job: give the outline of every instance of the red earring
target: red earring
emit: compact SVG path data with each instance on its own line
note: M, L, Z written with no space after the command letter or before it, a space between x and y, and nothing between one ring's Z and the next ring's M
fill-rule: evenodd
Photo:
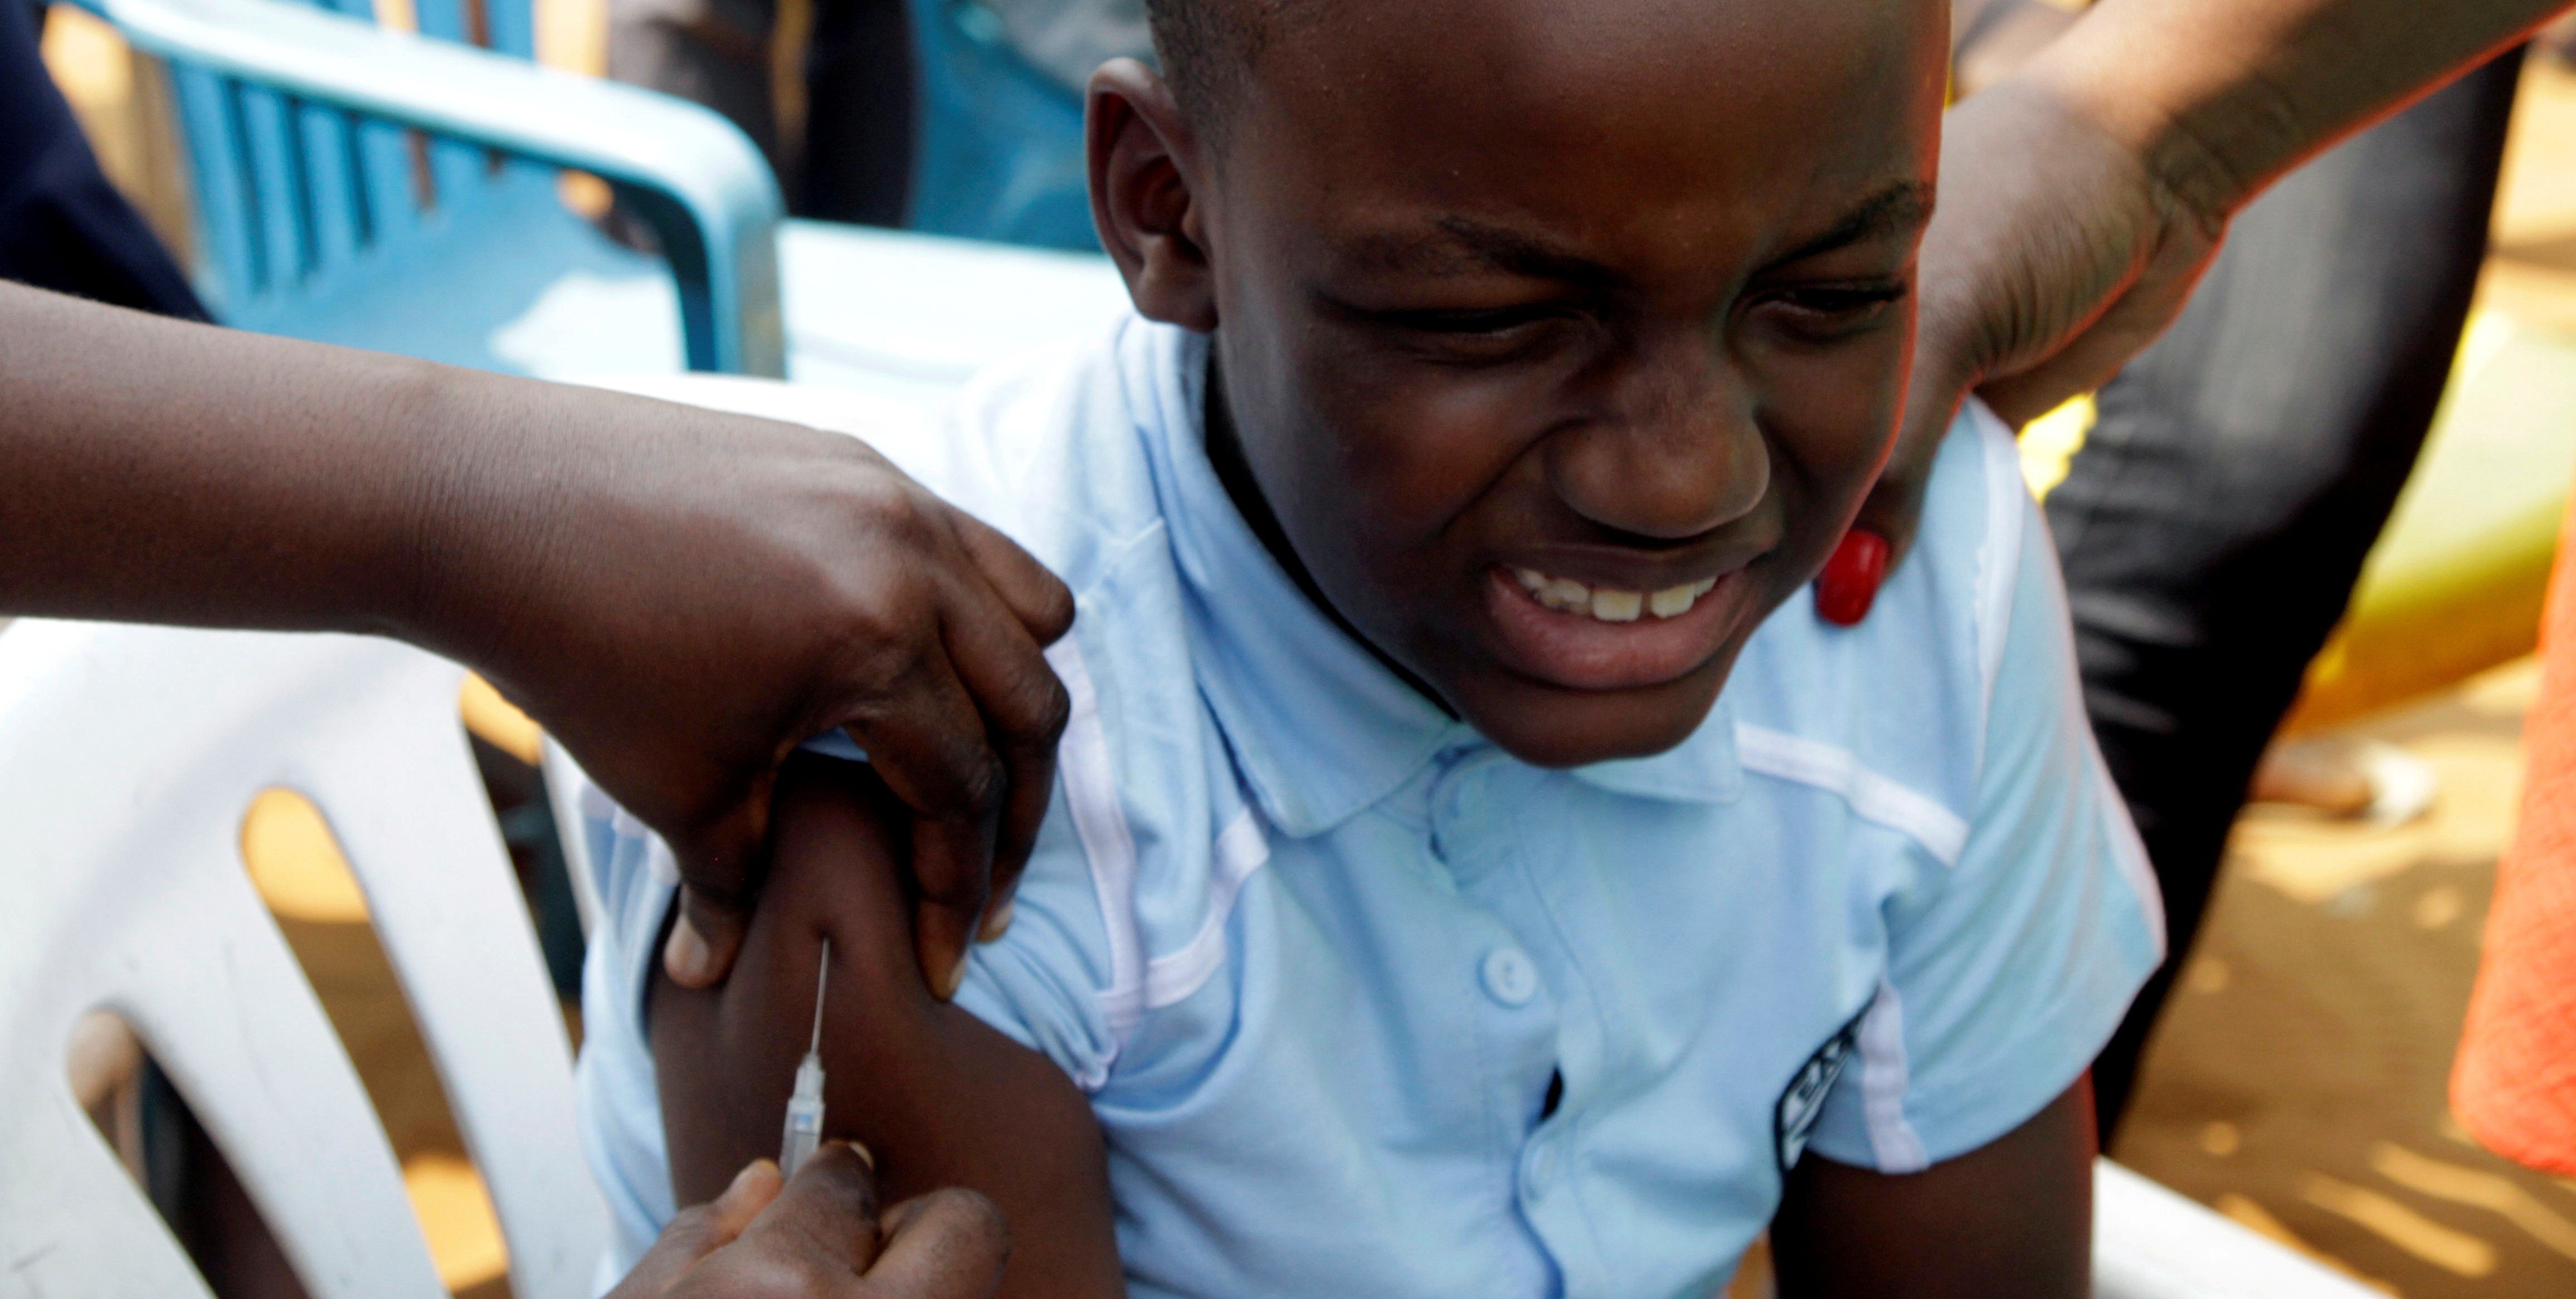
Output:
M1815 603L1818 614L1829 622L1845 627L1856 625L1867 616L1884 578L1891 552L1890 542L1878 533L1855 527L1840 541L1815 582Z

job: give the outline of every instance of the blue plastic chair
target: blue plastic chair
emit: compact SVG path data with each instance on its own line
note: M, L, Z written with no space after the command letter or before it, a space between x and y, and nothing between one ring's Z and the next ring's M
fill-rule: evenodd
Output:
M783 372L774 235L781 208L774 181L749 143L718 116L670 98L551 72L527 63L534 32L527 0L481 0L482 24L497 52L378 28L360 0L358 17L264 0L82 0L139 48L171 61L195 186L200 291L219 318L237 326L499 369L544 369L542 340L515 364L493 334L569 274L631 285L659 280L661 340L629 319L624 344L591 348L598 355L669 353L674 317L692 368L776 375ZM555 166L590 170L635 196L670 256L667 270L600 237L555 200ZM465 11L457 0L419 0L419 22L428 37L465 35Z
M466 33L460 0L417 0L423 36L383 29L368 18L276 0L79 0L142 49L172 63L195 185L201 290L221 320L244 328L554 378L696 369L779 376L934 403L980 365L1123 311L1124 291L1105 258L782 219L777 186L753 145L719 115L676 98L534 66L529 0L480 0L491 50L439 36ZM560 206L553 179L568 166L615 184L659 235L667 265L617 247Z

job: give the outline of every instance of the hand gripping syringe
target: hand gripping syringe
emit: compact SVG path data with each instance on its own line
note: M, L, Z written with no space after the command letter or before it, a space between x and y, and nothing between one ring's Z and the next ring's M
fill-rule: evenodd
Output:
M792 1178L819 1145L824 1112L823 1091L825 1076L819 1057L819 1040L831 945L828 938L823 941L818 967L817 990L811 1041L796 1073L793 1093L786 1110L779 1166L782 1178Z

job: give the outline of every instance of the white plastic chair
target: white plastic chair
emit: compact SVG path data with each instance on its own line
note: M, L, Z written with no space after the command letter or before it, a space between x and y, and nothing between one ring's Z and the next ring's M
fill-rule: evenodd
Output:
M392 642L358 637L205 631L21 620L0 634L0 1061L0 1295L164 1296L208 1293L186 1256L72 1097L64 1065L71 1030L86 1011L109 1009L128 1021L220 1147L314 1299L444 1295L389 1144L342 1045L248 877L239 847L244 812L258 791L283 785L313 800L346 853L505 1232L513 1292L524 1299L584 1296L606 1237L606 1215L576 1141L570 1051L528 920L457 716L461 668Z
M2380 1293L2299 1254L2135 1172L2106 1159L2097 1161L2095 1172L2094 1291L2095 1299L2380 1299Z

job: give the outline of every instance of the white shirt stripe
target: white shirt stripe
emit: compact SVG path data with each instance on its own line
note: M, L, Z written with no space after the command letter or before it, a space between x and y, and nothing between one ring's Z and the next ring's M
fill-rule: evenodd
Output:
M1136 846L1121 804L1096 688L1074 638L1066 636L1044 654L1066 688L1070 708L1058 756L1069 809L1097 891L1109 954L1111 989L1105 1009L1114 1033L1132 1026L1143 1015L1141 943L1134 903L1138 863Z
M1841 796L1857 816L1910 836L1944 866L1956 866L1970 830L1966 821L1930 797L1865 768L1847 749L1741 722L1736 730L1739 760L1745 769L1814 786Z
M1198 990L1221 966L1227 954L1226 926L1244 882L1270 859L1269 845L1253 810L1247 807L1217 838L1206 915L1198 932L1181 948L1152 960L1145 971L1142 999L1143 1009L1152 1010L1174 1005Z
M1862 1087L1867 1128L1878 1171L1899 1174L1921 1171L1930 1164L1922 1140L1905 1117L1903 1105L1909 1079L1901 999L1893 985L1882 978L1879 989L1861 1024L1858 1039L1862 1060Z

